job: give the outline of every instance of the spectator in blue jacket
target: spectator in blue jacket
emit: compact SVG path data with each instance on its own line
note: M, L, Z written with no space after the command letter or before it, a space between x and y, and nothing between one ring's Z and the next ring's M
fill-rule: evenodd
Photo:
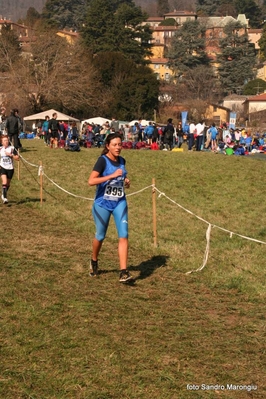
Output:
M152 122L149 122L148 126L145 127L144 132L145 138L147 138L147 143L150 144L152 143L152 138L154 131L154 125L153 127Z

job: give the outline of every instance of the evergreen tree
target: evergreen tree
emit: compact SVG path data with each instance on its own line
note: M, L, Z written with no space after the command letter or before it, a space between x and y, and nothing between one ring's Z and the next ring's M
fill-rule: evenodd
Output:
M237 12L233 2L229 0L222 0L220 3L220 4L216 11L216 15L219 16L224 16L229 15L235 18L237 18L238 13Z
M266 82L263 80L258 78L249 82L244 86L243 93L245 95L255 95L263 93L266 89Z
M221 52L217 57L219 64L218 71L222 89L226 93L237 93L242 91L243 87L249 80L253 78L254 73L253 70L256 60L254 47L249 41L247 33L239 34L239 33L243 27L240 22L231 22L225 26L224 31L225 37L220 40L220 46Z
M159 83L155 75L149 67L137 65L131 60L127 59L122 53L114 52L104 52L99 56L94 57L93 65L98 72L100 76L99 80L102 85L104 93L100 112L109 116L116 115L119 119L126 120L134 119L136 115L144 117L151 118L154 110L158 104L158 99Z
M247 18L248 20L249 18L249 23L252 28L258 28L261 26L262 22L262 11L260 7L258 6L254 0L235 0L234 3L236 10L238 14L245 14Z
M82 36L84 44L91 50L93 54L98 54L105 51L120 52L137 63L145 63L144 57L150 55L151 42L151 31L148 25L140 25L146 20L147 16L143 13L139 7L136 7L132 0L91 0L89 7L85 25L82 31Z
M52 27L59 29L70 28L75 29L79 29L84 21L87 7L87 0L47 0L41 15L42 19L47 26Z
M169 4L168 0L157 0L157 15L161 17L165 14L169 13L170 9L169 11Z
M265 61L266 59L266 24L264 24L263 29L263 31L261 37L258 42L260 48L260 52L259 55L262 61Z
M33 27L36 22L40 19L40 15L37 10L33 7L31 7L27 10L26 19L25 17L25 22L27 26Z
M209 60L205 52L205 33L206 29L199 21L195 20L196 21L186 21L180 29L176 33L173 39L172 38L171 46L168 52L167 56L172 69L181 74L187 70L195 67L199 65L208 65Z
M197 0L196 10L199 15L203 16L214 16L217 10L221 3L221 1L219 0Z

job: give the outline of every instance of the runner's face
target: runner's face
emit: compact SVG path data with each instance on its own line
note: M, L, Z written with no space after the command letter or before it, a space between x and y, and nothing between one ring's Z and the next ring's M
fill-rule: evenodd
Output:
M111 140L109 145L107 145L107 149L109 150L110 155L111 155L115 157L119 156L120 153L122 148L122 142L120 138L115 138Z
M3 147L7 148L8 147L9 139L7 137L3 137L5 138L2 138L2 143Z

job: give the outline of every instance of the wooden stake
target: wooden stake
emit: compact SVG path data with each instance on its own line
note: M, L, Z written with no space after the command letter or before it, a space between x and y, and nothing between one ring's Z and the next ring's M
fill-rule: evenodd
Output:
M17 176L18 180L20 180L20 158L18 158L18 167L17 171L18 169ZM19 157L20 153L19 155L19 149L17 151Z
M42 165L42 161L40 161L40 167L39 171L40 177L40 202L42 206L43 200L43 176Z
M156 191L154 187L155 187L155 178L152 179L153 190L152 188L152 193L153 211L153 231L154 247L157 247L157 226L156 215Z

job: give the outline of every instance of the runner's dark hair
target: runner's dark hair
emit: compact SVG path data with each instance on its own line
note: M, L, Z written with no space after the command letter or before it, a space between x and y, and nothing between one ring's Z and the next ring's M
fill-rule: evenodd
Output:
M113 139L120 138L121 142L122 140L121 134L116 132L117 133L112 133L108 134L108 136L106 138L105 142L105 146L101 154L102 155L103 155L107 154L109 150L108 151L107 145L109 146L110 143Z

